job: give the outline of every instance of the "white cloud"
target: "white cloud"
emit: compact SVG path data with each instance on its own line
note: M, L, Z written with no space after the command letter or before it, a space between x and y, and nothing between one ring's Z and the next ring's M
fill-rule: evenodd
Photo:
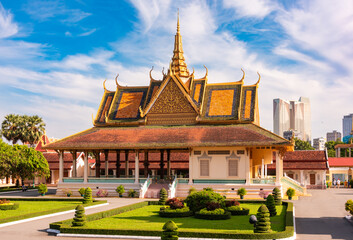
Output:
M78 35L78 36L83 37L84 36L88 36L94 33L94 31L95 33L97 29L95 28L93 29L92 29L88 31L86 31Z
M223 0L223 3L224 7L234 9L236 12L236 18L248 17L257 18L263 18L269 14L277 8L277 4L273 1L265 0Z
M10 12L5 10L0 1L0 39L9 37L15 35L18 31L18 26L17 24L13 22L13 16Z

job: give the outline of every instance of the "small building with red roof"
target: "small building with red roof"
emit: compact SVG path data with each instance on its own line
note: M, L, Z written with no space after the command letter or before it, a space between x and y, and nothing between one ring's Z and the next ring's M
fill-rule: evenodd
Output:
M341 182L347 181L351 179L352 179L353 171L353 157L331 157L327 160L329 160L329 181L332 182L334 178L335 180L340 179Z

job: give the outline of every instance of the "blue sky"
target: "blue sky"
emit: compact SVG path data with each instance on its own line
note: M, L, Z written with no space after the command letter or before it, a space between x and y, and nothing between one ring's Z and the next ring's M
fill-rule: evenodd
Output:
M177 8L180 8L180 21L185 56L189 69L195 68L195 77L202 77L205 72L203 65L209 68L209 82L227 82L239 80L242 75L240 68L246 71L245 84L253 84L258 80L255 72L259 71L262 77L259 90L261 126L273 130L272 111L272 100L279 97L290 100L298 100L300 96L310 97L312 112L312 137L320 137L335 129L342 131L342 116L353 112L353 2L349 0L276 1L258 0L236 1L192 1L150 0L112 1L74 0L70 1L56 0L30 0L26 1L0 0L0 118L10 113L37 115L42 116L47 124L47 132L50 137L61 138L92 126L92 115L96 113L103 91L102 82L107 79L107 89L115 89L114 76L119 73L119 82L124 85L149 85L149 69L154 66L153 77L159 80L163 66L167 68L172 55L176 21Z

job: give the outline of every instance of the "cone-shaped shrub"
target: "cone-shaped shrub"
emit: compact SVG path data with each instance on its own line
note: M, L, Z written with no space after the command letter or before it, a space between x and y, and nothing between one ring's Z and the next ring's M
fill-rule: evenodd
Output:
M160 190L160 194L159 205L165 205L167 198L167 192L165 188L163 188Z
M72 226L84 226L86 221L85 211L83 206L82 205L78 205L75 209L75 217L73 219Z
M274 198L271 194L269 195L268 196L266 200L266 205L270 213L271 218L272 216L276 216L277 215L275 203Z
M91 203L93 201L92 198L92 191L90 187L89 187L87 188L86 188L83 201L84 204Z
M276 186L273 190L272 196L273 195L275 203L275 205L282 205L282 200L281 193L280 188L279 190Z
M257 220L256 225L254 231L254 233L269 233L271 232L271 228L270 215L268 208L264 205L263 205L259 207L257 214Z
M163 227L163 231L162 233L161 240L178 240L178 228L176 224L172 221L169 221L165 223Z

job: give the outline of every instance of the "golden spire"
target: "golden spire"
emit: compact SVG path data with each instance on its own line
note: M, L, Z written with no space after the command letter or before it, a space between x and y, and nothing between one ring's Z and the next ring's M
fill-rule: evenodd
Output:
M171 71L172 69L174 73L180 77L186 78L190 78L190 74L187 68L183 54L182 42L182 38L180 34L179 12L179 9L178 8L177 28L177 34L176 32L175 39L174 48L171 66Z

